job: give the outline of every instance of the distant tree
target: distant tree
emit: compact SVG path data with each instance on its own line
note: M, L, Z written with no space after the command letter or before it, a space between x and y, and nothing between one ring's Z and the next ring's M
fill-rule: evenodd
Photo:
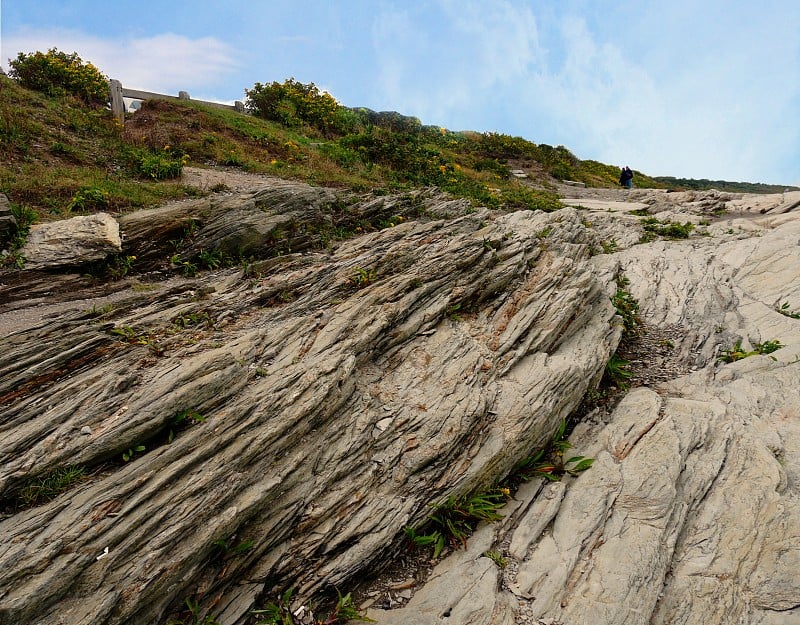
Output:
M16 59L9 61L10 68L9 75L23 86L53 96L74 95L88 104L105 104L108 99L108 79L91 63L84 63L76 52L69 54L53 48L46 53L37 51L31 54L19 53Z

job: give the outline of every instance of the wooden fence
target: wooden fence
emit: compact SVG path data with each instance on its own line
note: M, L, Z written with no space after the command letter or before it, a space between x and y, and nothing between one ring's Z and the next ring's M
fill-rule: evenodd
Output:
M111 108L114 115L120 122L124 123L125 104L123 98L127 98L140 100L155 99L180 100L190 100L189 94L184 91L180 91L178 96L174 96L145 91L124 88L119 80L109 80L109 85ZM230 105L214 102L199 100L192 100L195 102L210 106L232 110L243 113L245 112L244 104L237 100L234 105Z

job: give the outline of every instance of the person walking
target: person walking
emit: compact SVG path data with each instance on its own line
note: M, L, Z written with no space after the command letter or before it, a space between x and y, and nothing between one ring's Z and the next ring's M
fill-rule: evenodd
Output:
M630 190L633 186L632 179L633 181L633 172L628 166L624 166L621 171L619 181L620 185Z

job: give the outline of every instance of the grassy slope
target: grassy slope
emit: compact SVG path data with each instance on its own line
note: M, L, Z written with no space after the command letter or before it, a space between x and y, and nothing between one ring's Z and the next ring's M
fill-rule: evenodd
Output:
M617 187L618 167L577 158L565 148L538 145L521 138L491 133L453 133L439 128L405 124L400 131L393 125L377 126L343 137L324 137L310 127L288 128L278 123L190 102L150 101L121 128L106 110L92 110L69 98L50 98L24 88L0 75L0 189L16 207L43 221L99 210L123 212L198 193L174 180L155 180L146 163L164 164L221 165L324 185L380 193L420 186L436 186L481 204L497 207L557 208L552 182L567 178L598 187ZM636 185L641 188L665 188L667 184L636 171ZM510 174L511 169L524 168L531 177L525 184ZM396 116L401 122L413 119Z

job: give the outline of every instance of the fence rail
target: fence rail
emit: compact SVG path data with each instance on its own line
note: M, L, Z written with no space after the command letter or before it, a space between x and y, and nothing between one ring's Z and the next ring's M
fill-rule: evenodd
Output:
M123 98L127 98L141 100L156 99L177 100L189 100L191 99L188 93L184 91L180 91L178 96L174 96L146 91L124 88L119 80L109 80L109 89L112 113L120 122L124 123L125 104ZM232 110L243 113L246 111L243 102L237 101L232 105L215 102L200 100L191 100L205 105Z

